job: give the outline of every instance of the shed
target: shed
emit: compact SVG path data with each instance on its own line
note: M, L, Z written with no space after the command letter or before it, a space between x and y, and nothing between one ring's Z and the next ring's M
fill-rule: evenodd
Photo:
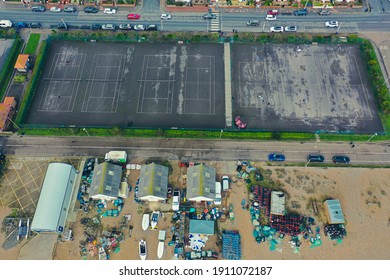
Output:
M338 199L333 199L335 200L327 200L324 202L327 219L329 224L340 224L345 223L345 221L340 202Z
M120 190L122 171L122 167L117 165L108 163L109 162L105 162L98 165L95 170L92 179L89 195L92 199L97 199L112 200L117 198Z
M215 221L213 220L192 220L194 219L190 220L189 229L189 234L197 234L210 235L214 235L215 231Z
M31 227L31 231L38 232L62 233L64 229L68 213L77 173L76 169L71 165L63 163L51 163L48 167L43 184L37 206Z
M29 60L30 55L28 54L19 54L19 55L16 62L14 67L18 72L22 72L23 73L27 72L27 71L29 64L30 58Z
M279 191L272 191L271 194L271 200L270 209L270 213L276 215L284 215L285 213L285 195L283 192Z
M190 201L200 202L203 201L213 201L215 198L216 191L215 193L216 172L214 167L204 165L204 164L198 165L189 167L187 173L187 199Z
M145 201L163 201L167 199L168 183L169 169L168 167L153 163L141 166L139 183L138 198Z

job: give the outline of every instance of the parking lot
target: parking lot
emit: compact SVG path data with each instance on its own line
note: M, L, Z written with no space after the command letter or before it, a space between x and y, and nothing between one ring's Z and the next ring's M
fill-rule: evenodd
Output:
M273 131L315 131L319 130L332 131L351 131L365 133L383 130L375 105L368 81L364 65L357 46L349 45L278 45L274 44L256 45L233 44L232 49L232 57L233 111L235 115L241 115L242 119L248 124L248 128Z
M52 162L62 162L71 164L77 168L78 168L79 159L40 158L7 157L7 168L4 168L2 177L0 183L0 206L6 206L19 209L20 213L24 214L27 216L32 217L35 211L44 179L48 164Z
M177 44L144 44L89 42L67 42L55 41L48 52L45 66L26 123L31 124L91 126L154 127L219 128L224 126L224 114L225 102L224 95L223 46L214 44L189 45Z

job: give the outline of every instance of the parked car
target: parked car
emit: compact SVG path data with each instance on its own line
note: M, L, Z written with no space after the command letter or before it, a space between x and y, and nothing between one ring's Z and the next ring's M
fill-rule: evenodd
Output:
M348 164L350 162L350 158L348 156L336 155L337 156L333 156L332 159L333 163L337 163L335 164L339 163Z
M172 201L172 209L173 211L177 211L179 210L180 202L180 191L177 190L173 192Z
M286 26L284 29L284 31L289 32L296 32L297 30L297 26Z
M332 14L327 10L321 10L319 13L319 15L323 16Z
M103 13L108 14L116 14L117 13L117 9L113 8L105 8L103 11Z
M13 26L16 28L27 28L28 26L28 24L24 22L18 22Z
M119 29L124 30L131 30L132 28L131 24L120 24L119 27Z
M67 13L75 13L77 10L77 8L73 6L68 6L64 8L63 11Z
M9 20L0 20L0 27L5 28L13 27L12 26L12 22Z
M249 21L248 20L246 24L247 26L251 26L255 27L260 25L260 21L258 20L250 20Z
M294 12L294 15L297 16L306 16L308 14L307 9L300 9L302 10L298 10Z
M211 13L209 13L204 15L203 14L203 19L207 20L216 19L216 15Z
M91 6L88 6L84 8L84 12L87 13L98 13L99 9L95 7Z
M145 26L143 25L135 25L134 28L134 30L139 31L144 31L145 30Z
M265 18L265 20L270 21L276 20L277 19L275 15L269 15L267 14Z
M325 23L325 27L330 28L337 28L339 26L338 21L328 21L326 22Z
M50 12L57 13L61 12L63 10L61 8L57 7L51 7L50 10Z
M127 17L127 19L132 20L136 20L140 19L140 15L138 14L128 14Z
M267 13L269 15L274 15L275 16L279 14L279 11L275 9L271 9L273 10L268 10Z
M158 29L156 25L147 25L145 29L147 31L157 31Z
M99 24L92 24L90 28L92 30L98 30L102 29L102 26Z
M105 30L115 30L115 27L117 27L113 24L104 24L103 26L102 24L102 29Z
M271 28L270 26L270 31L273 32L282 32L284 31L284 27L282 26L272 26Z
M41 28L41 24L38 22L34 22L30 23L29 27L32 28L36 29Z
M282 154L273 153L268 155L268 160L271 161L278 161L280 162L285 161L285 156Z
M47 9L43 6L37 5L39 6L32 6L32 8L31 8L33 12L45 12L46 10Z
M169 14L161 14L160 19L163 20L169 20L173 17Z
M313 155L309 155L307 156L307 160L311 162L324 162L324 158L325 159L323 155L318 154L314 155L313 153Z

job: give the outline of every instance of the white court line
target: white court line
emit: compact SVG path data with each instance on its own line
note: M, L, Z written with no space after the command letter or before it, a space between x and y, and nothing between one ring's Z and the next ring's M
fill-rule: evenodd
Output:
M144 87L146 86L142 83L140 83L139 87L139 91L137 107L137 113L141 113L142 115L143 111L144 98L143 94L144 94L142 87L143 85ZM146 58L144 55L143 61L141 73L141 80L145 80L144 79L145 63ZM141 101L141 105L140 103ZM140 109L142 110L139 110Z
M84 68L86 60L86 55L85 53L81 55L81 62L77 70L76 78L81 78ZM70 108L70 112L73 112L74 110L75 102L77 98L79 92L80 82L81 81L77 81L77 83L75 83L75 88L72 90L75 92L72 104L72 107ZM72 95L73 97L73 94Z

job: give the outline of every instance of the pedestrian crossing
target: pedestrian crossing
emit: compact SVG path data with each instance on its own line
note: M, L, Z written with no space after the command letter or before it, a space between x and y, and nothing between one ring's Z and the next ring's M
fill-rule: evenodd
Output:
M209 24L208 31L211 32L220 32L221 30L221 13L210 13L216 16L215 19L213 19L209 20Z

